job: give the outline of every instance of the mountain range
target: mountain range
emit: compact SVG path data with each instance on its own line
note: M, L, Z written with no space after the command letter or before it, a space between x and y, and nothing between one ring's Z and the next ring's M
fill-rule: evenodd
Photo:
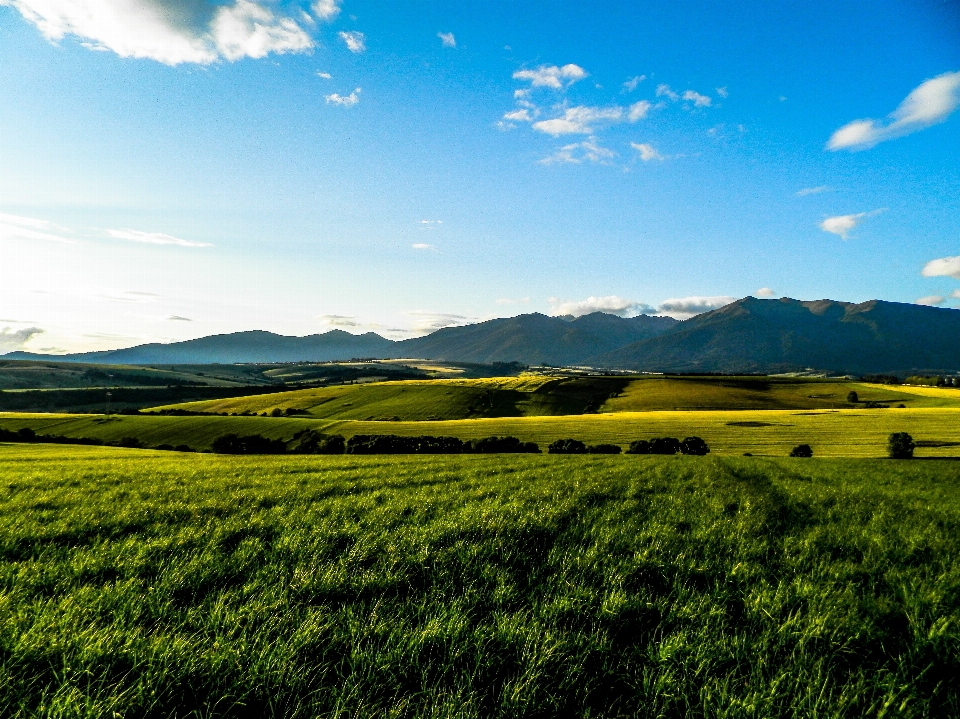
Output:
M355 335L339 330L299 338L258 331L232 333L167 344L147 344L125 349L55 356L56 360L118 364L180 364L329 361L357 358L413 358L482 363L517 361L526 364L579 365L649 371L696 372L782 372L812 370L856 374L878 373L955 372L960 369L960 310L874 300L857 304L830 300L800 301L788 298L767 300L750 297L683 321L644 315L628 318L599 312L579 317L551 317L535 313L442 329L424 337L395 341L370 333ZM4 355L4 359L55 359L52 355L15 352Z

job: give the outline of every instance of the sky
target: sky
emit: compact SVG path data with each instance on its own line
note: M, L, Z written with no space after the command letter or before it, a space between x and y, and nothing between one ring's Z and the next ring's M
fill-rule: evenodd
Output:
M402 339L447 326L530 312L696 315L746 295L863 302L871 298L960 308L960 4L952 1L831 2L403 2L348 0L0 0L0 354L18 349L54 353L107 349L256 329L297 336L338 329Z

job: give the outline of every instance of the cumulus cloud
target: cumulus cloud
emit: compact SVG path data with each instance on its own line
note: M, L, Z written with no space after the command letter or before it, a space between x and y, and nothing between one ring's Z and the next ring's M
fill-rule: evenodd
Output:
M945 301L945 297L938 295L931 295L915 300L914 304L924 306L936 306L940 305Z
M656 160L661 161L665 158L661 154L654 149L653 146L647 143L638 143L630 142L631 147L639 152L641 160L645 162Z
M830 190L830 187L826 186L817 186L819 187L808 188L804 188L796 192L796 196L801 197L826 192Z
M349 50L353 53L358 54L366 51L365 37L364 33L357 31L342 31L337 34L344 42Z
M456 48L456 42L454 34L451 32L446 33L440 32L436 34L441 41L443 47Z
M76 241L63 235L71 232L70 230L45 220L0 213L0 240L9 239L36 240L49 241L76 245Z
M514 79L529 81L533 87L546 87L559 90L587 77L588 73L582 68L575 64L568 64L561 67L555 66L542 66L534 70L518 70L513 75Z
M598 124L619 122L623 116L623 108L617 107L602 108L582 106L565 109L563 117L540 121L533 124L535 130L551 135L555 137L566 134L592 134Z
M339 0L317 0L311 5L315 16L321 20L330 21L334 20L339 14L341 9L339 5Z
M590 162L604 164L615 156L614 152L599 145L596 138L592 137L582 142L569 144L562 147L553 154L539 161L542 164L553 164L562 163L579 164L586 160Z
M25 344L33 337L44 332L44 330L38 327L28 327L17 330L12 330L9 326L0 331L0 354L4 354L18 350L23 349Z
M164 233L152 233L129 229L109 229L105 232L111 237L141 243L163 245L173 245L185 247L208 247L213 246L209 243L197 242L178 238Z
M960 104L960 71L945 73L924 82L908 94L898 107L883 120L863 119L853 121L835 131L827 143L826 149L834 151L842 149L861 150L870 148L881 142L904 136L945 121Z
M111 51L122 57L146 58L170 65L185 63L208 64L222 59L233 61L244 57L261 58L269 54L299 53L311 50L315 42L293 18L275 14L267 4L250 0L235 0L230 4L219 4L206 0L152 0L148 2L134 2L130 0L0 0L0 4L12 5L51 42L58 42L69 34L80 38L84 46L94 50Z
M361 92L361 88L357 87L350 95L344 96L335 93L325 96L326 103L349 107L356 105L359 101L359 95Z
M952 256L932 260L925 265L921 273L923 277L945 276L949 276L960 280L960 256Z
M768 287L761 287L756 291L755 296L759 298L772 298L777 296L776 292L772 289Z
M623 90L626 94L634 91L639 84L646 79L646 75L640 75L629 79L622 84Z
M503 119L511 121L524 122L532 122L534 118L531 116L530 111L526 108L520 108L504 114Z
M671 89L669 85L665 84L660 84L656 89L656 97L666 97L672 101L676 101L680 99L679 95Z
M956 299L960 299L960 289L956 289L951 292L950 297Z
M727 98L728 96L728 91L726 87L718 87L720 88L716 88L716 94L722 98Z
M653 105L648 101L644 100L633 104L628 109L628 119L631 123L646 118Z
M556 298L550 298L551 307L551 315L558 316L568 315L578 317L596 312L601 312L625 317L652 312L654 308L642 303L629 300L615 295L601 297L592 296L580 301L561 301Z
M694 103L695 107L709 107L712 103L712 99L708 96L703 95L691 90L686 90L683 95L683 99Z
M864 212L853 214L830 217L826 218L818 225L823 231L840 236L843 240L847 240L850 232L866 218L874 216L882 212L887 208L882 208L869 212Z
M665 300L657 307L658 314L668 315L678 319L684 319L720 308L735 301L735 297L725 296L691 296L682 298L673 298Z

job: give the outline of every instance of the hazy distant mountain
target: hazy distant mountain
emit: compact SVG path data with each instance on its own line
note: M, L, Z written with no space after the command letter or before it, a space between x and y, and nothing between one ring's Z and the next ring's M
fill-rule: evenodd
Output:
M485 363L517 361L527 364L547 364L570 365L581 364L590 357L608 352L624 345L661 334L679 323L672 318L643 316L628 318L598 312L574 319L551 317L536 313L503 319L496 319L476 324L442 329L425 337L407 340L397 343L402 356L454 361Z
M57 356L57 361L94 362L112 364L170 364L243 363L344 360L359 357L389 357L395 343L374 333L354 335L341 330L333 330L322 334L300 337L280 335L264 331L251 331L209 336L197 339L167 344L152 343L125 349ZM15 352L2 356L6 359L52 359L49 355Z
M876 300L856 304L824 300L803 302L791 299L763 300L750 297L679 323L666 334L643 340L592 358L591 363L606 366L655 371L784 372L810 368L850 374L926 371L953 372L960 370L960 311Z

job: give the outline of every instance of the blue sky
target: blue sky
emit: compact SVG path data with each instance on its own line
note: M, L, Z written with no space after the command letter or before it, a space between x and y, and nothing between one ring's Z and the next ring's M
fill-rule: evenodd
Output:
M353 0L283 3L266 0L0 0L0 353L20 348L55 352L99 349L251 329L302 335L339 328L403 338L446 325L520 313L659 312L685 317L746 295L960 304L960 10L950 2L385 3Z

